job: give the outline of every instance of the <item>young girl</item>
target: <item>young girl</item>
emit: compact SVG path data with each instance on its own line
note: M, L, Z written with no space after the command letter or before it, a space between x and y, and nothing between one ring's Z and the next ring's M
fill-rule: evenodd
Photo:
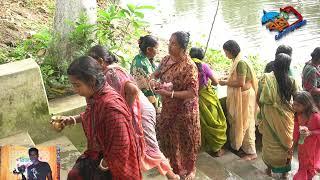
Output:
M294 176L293 180L311 180L320 170L320 113L309 92L305 91L301 91L296 94L294 98L293 106L296 113L295 117L294 126L294 134L293 136L294 144L298 144L298 151L299 167L298 171ZM291 149L292 152L294 146Z
M68 175L68 180L98 179L111 179L110 173L113 179L131 179L138 180L142 179L140 171L140 160L137 155L137 148L135 138L134 130L132 126L132 116L124 98L119 95L106 81L100 65L92 58L87 56L83 56L73 61L67 71L70 82L73 86L76 93L86 98L87 104L86 111L77 116L62 117L63 124L70 125L78 123L82 123L83 128L87 139L87 150L79 157L74 166Z

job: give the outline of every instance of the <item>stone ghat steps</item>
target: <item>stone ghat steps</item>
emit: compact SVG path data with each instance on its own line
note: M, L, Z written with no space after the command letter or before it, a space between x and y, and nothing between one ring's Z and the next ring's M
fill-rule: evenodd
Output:
M241 177L227 169L220 164L215 161L211 156L203 152L199 154L197 162L197 167L196 180L206 180L215 179L219 180L226 179L242 179ZM62 136L55 139L44 142L45 143L37 144L36 146L59 146L60 150L61 164L61 180L67 179L67 175L68 171L72 168L76 160L81 154L69 139L64 136ZM0 139L0 145L19 145L29 147L35 146L35 144L27 133L22 133L15 135ZM166 177L160 175L156 169L149 170L150 171L143 173L143 179L150 180L159 180L166 179Z
M280 175L276 174L271 178L264 173L265 166L261 158L261 152L258 147L258 158L253 161L246 161L242 160L237 156L230 151L226 151L222 157L213 158L208 154L204 152L199 153L196 164L197 170L196 176L196 180L211 180L209 179L218 180L259 180L280 179ZM62 136L55 139L47 141L36 146L60 146L61 168L61 180L66 179L68 171L72 168L76 160L81 154L78 150L68 138L64 136ZM15 135L0 139L0 146L7 145L17 145L30 147L35 145L35 144L27 132L23 132ZM150 171L143 173L143 179L150 180L164 180L167 178L159 174L159 172L155 169L150 170ZM289 175L291 180L298 167L298 163L296 154L292 162L292 170ZM319 175L313 179L318 180L320 179Z

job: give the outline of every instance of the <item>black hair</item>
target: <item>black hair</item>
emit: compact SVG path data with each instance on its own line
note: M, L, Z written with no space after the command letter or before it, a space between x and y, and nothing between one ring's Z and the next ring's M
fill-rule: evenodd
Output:
M173 32L172 36L175 36L178 43L181 48L185 51L187 50L188 45L190 38L190 34L191 33L182 31L178 31L174 33Z
M294 95L293 100L304 106L305 112L303 112L309 119L311 115L311 114L319 111L313 99L313 98L309 92L305 91L301 91L299 92L298 92Z
M240 47L236 41L232 40L229 40L223 44L223 49L229 52L234 57L232 58L236 58L240 52L241 51Z
M316 47L312 53L311 54L312 59L310 60L314 63L318 63L316 64L320 63L320 47Z
M278 91L280 95L280 97L283 103L288 103L295 92L294 91L294 87L293 83L289 77L288 73L291 62L291 58L289 55L282 53L281 53L276 56L274 64L274 68L273 71L277 81L278 87Z
M281 53L283 53L289 55L291 58L292 54L292 47L287 45L282 45L278 46L278 47L276 51L276 54L274 55L277 55Z
M190 57L192 58L196 58L200 60L203 60L204 58L204 52L202 48L192 47L189 52Z
M39 150L38 149L33 147L34 148L30 148L28 151L29 156L31 153L32 152L36 152L37 155L39 155Z
M70 75L74 76L79 80L92 87L94 85L94 88L98 89L104 85L105 81L105 77L104 75L101 67L96 60L89 56L83 56L74 60L69 66L67 72L68 75Z
M118 58L112 53L109 51L104 47L100 45L96 45L92 47L91 47L88 53L88 55L97 60L100 58L104 60L107 64L111 64L116 63L118 62Z
M150 47L152 48L158 45L158 42L156 38L150 35L145 35L147 36L141 36L138 42L141 53L142 51L145 55L146 54L147 48Z
M200 60L203 60L204 58L204 52L202 48L192 47L189 52L190 57L192 58L196 58ZM201 79L204 76L202 68L202 63L198 62L195 62L196 65L199 73L198 73Z

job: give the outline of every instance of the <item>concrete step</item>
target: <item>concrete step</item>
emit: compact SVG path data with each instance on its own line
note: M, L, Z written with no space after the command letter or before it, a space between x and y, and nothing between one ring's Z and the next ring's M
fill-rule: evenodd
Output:
M297 150L295 150L295 153L293 158L291 162L291 166L292 170L289 173L289 178L290 180L293 179L294 174L298 171L299 165L298 159ZM264 171L266 168L266 166L262 159L262 155L261 151L259 151L257 152L258 156L257 160L251 164L262 171ZM279 174L273 173L273 178L275 179L279 179L281 178L281 174ZM315 177L314 176L314 180L320 180L320 176L319 175Z
M203 152L198 155L197 162L196 167L197 165L197 170L199 170L209 177L210 179L219 180L227 180L225 179L232 180L238 179L240 180L243 178L234 172L229 170L227 166L220 162L215 158L204 152Z
M246 161L241 159L241 158L229 151L226 151L224 155L220 157L214 158L215 160L216 161L223 165L225 168L241 177L242 179L249 180L265 180L272 179L271 177L267 176L264 172L253 165L257 160L251 161Z
M27 132L24 132L14 135L3 138L0 139L0 146L9 145L16 145L28 147L35 146L35 145L29 134Z
M78 95L73 95L62 98L60 98L49 101L49 110L50 114L55 115L75 115L81 113L79 112L83 112L86 106L86 103L85 98Z
M71 95L73 96L69 96L62 98L60 98L49 101L49 110L51 115L66 115L64 116L72 115L76 115L84 111L86 106L86 102L84 98L78 95ZM76 147L79 151L83 151L85 149L86 145L86 138L83 131L81 124L79 124L75 126L70 128L67 128L61 132L61 135L68 137L68 138Z
M200 152L198 156L196 164L197 169L196 174L196 180L241 180L242 178L230 171L229 171L208 154L204 152ZM165 180L166 178L165 176L161 176L157 170L158 169L153 169L146 172L143 175L143 179L146 180Z
M167 180L166 176L164 176L160 175L160 174L156 168L155 168L153 169L152 169L144 173L143 174L143 180ZM205 174L199 170L197 170L196 175L196 176L195 180L210 180L213 178L210 178Z
M68 138L64 136L63 136L56 139L51 140L38 145L36 146L58 146L60 149L60 155L61 163L60 161L61 166L60 173L60 179L67 179L67 175L68 173L72 168L77 159L81 154L80 153Z

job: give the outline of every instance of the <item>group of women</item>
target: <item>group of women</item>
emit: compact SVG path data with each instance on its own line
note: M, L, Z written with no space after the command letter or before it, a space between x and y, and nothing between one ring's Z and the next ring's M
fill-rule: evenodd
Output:
M255 135L256 117L260 117L259 128L263 138L263 159L267 166L267 173L280 172L285 177L290 169L290 162L292 155L293 145L300 138L304 138L304 144L299 144L299 160L303 160L296 177L312 177L320 166L320 160L314 157L320 157L320 121L317 108L314 102L320 94L318 88L320 53L320 47L312 53L312 60L306 64L303 73L305 77L304 88L311 92L312 96L306 92L297 93L297 88L294 79L289 76L291 57L280 49L277 53L270 72L264 74L259 83L254 70L249 62L242 58L239 45L234 40L229 40L222 46L227 57L233 61L228 77L218 78L207 63L202 62L204 55L202 48L192 48L187 52L190 35L182 30L172 34L168 48L169 54L163 58L158 66L155 65L154 58L158 52L158 43L155 37L149 35L141 37L139 41L140 52L132 61L130 72L117 65L117 57L100 45L96 45L89 50L88 55L76 59L70 65L67 72L76 93L87 98L87 107L85 112L79 115L62 117L64 124L69 125L81 123L87 138L87 150L81 155L68 175L68 180L89 179L142 179L142 172L155 168L169 179L194 179L196 171L195 163L200 146L206 151L214 156L223 156L223 147L227 140L227 119L229 126L229 139L231 148L239 152L244 160L252 160L256 158ZM227 114L225 115L213 86L218 85L227 86ZM306 127L302 132L300 126Z

